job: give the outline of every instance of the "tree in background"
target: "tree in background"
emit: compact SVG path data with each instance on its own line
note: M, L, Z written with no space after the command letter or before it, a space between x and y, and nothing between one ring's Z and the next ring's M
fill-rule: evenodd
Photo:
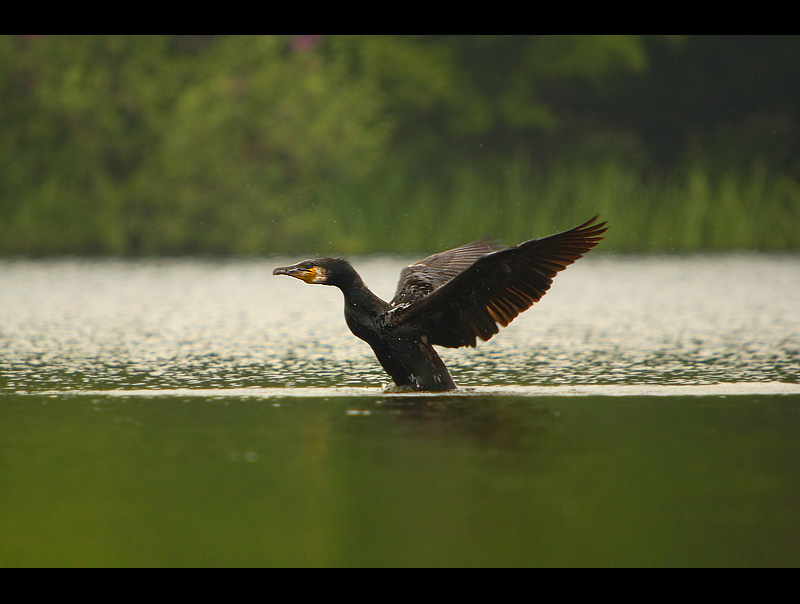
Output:
M424 250L488 233L513 239L558 228L597 210L625 225L608 245L631 249L694 249L712 247L797 247L800 204L798 148L800 47L795 36L628 36L1 36L0 49L0 253L224 254L335 250L345 252Z

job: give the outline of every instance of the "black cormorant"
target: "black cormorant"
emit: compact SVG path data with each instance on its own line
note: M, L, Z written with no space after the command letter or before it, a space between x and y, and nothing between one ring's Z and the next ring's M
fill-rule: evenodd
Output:
M383 368L400 388L427 391L443 391L457 388L446 367L433 346L453 347L476 346L476 337L486 341L499 331L498 325L505 327L519 314L541 299L550 287L555 275L597 245L606 229L605 222L596 224L597 216L585 223L567 231L507 248L482 240L436 254L408 266L402 271L396 293L389 303L371 292L347 260L332 258L309 260L290 266L276 268L272 274L292 276L308 283L337 286L344 294L346 322L353 334L370 345Z

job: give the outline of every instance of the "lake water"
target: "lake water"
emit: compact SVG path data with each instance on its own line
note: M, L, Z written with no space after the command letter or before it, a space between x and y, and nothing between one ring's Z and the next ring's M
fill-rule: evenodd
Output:
M367 345L351 336L344 323L340 291L271 275L272 268L301 258L242 260L1 260L0 268L0 565L5 566L798 566L800 556L800 255L740 254L682 256L589 256L559 275L543 300L477 349L440 350L460 390L442 395L395 395ZM391 298L404 258L360 258L353 263L376 294Z

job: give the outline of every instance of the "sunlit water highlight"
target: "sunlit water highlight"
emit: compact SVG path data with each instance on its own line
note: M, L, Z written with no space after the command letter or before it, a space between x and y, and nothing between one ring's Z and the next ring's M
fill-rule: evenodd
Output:
M420 398L445 401L449 398L478 397L545 397L552 396L585 397L610 396L625 397L648 396L662 397L677 396L717 397L755 395L800 395L800 384L793 384L777 382L762 382L758 383L745 383L702 385L611 385L539 386L490 386L463 387L453 391L438 393L399 391L392 388L346 387L247 388L225 389L184 388L155 390L151 389L136 390L130 389L83 391L46 391L42 393L50 396L71 395L127 397L201 397L275 399L284 398L303 398L388 397L397 399L410 398Z
M0 392L59 390L279 387L380 386L389 384L367 345L351 336L343 321L341 293L337 290L270 275L272 267L289 259L241 261L149 260L138 261L16 260L0 261ZM675 385L753 382L797 382L800 371L800 258L792 255L735 254L679 257L587 257L558 276L550 293L495 337L474 349L440 350L457 383L462 386L585 385ZM368 285L385 298L392 296L403 259L367 258L354 261Z

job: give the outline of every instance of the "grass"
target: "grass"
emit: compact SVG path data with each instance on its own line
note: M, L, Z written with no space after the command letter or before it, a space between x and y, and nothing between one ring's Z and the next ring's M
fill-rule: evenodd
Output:
M389 252L428 252L456 245L477 237L492 236L510 244L570 228L597 214L613 226L602 248L607 251L687 251L741 249L784 250L800 248L800 182L756 159L744 169L722 171L697 163L668 172L636 169L614 159L557 163L545 170L522 155L493 168L432 168L423 173L392 168L368 181L353 183L304 183L303 191L244 190L228 187L225 200L202 199L202 212L190 204L169 204L170 187L187 186L182 183L165 183L163 204L156 197L148 199L145 207L123 189L99 193L70 188L70 184L47 182L15 204L0 203L0 254L155 255L201 254L252 255L275 253L359 254Z
M469 239L489 235L512 243L557 232L578 224L597 214L613 226L603 247L615 251L687 251L741 249L786 250L800 248L800 184L789 175L769 170L765 163L757 161L741 173L733 170L718 175L697 164L668 174L644 174L612 160L588 166L561 164L544 173L520 157L492 174L464 170L449 174L447 178L401 182L399 176L385 179L379 198L365 194L359 199L374 199L375 203L361 204L356 197L349 202L329 200L330 213L311 232L327 234L334 219L344 239L330 242L330 247L349 253L384 251L428 251L457 245ZM326 241L318 237L310 247L326 248Z

